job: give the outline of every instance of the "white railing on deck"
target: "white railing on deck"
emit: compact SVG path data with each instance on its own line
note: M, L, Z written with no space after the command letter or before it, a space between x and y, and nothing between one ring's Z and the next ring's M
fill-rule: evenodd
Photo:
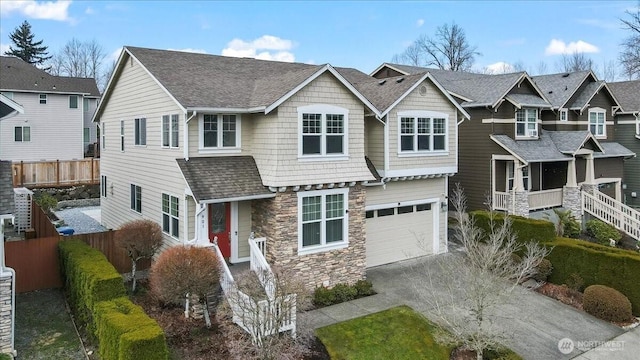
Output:
M534 210L562 206L563 189L561 188L559 189L553 189L537 191L532 191L528 193L529 210Z
M268 263L264 255L264 251L266 250L266 238L254 238L252 233L248 241L250 249L250 269L255 272L267 295L272 300L275 296L275 291L274 276Z
M582 209L603 221L607 222L637 240L640 240L640 212L631 208L612 198L598 191L593 195L582 190Z
M496 210L509 211L510 207L510 194L506 192L502 192L494 191L493 196L493 209Z
M222 269L220 278L221 286L232 311L234 322L250 334L254 343L260 343L263 337L290 330L292 337L296 336L296 326L297 298L296 294L289 294L275 298L275 290L274 277L261 251L265 250L266 239L249 239L251 254L251 269L256 272L265 289L268 299L257 300L238 290L232 275L220 250L215 240L213 247ZM267 281L268 285L264 285L263 281ZM254 270L254 261L257 265Z

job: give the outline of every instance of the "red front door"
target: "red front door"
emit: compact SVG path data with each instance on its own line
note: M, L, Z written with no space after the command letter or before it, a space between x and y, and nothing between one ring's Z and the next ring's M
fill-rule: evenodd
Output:
M230 203L226 202L227 203L215 203L209 205L209 238L212 243L217 236L218 246L222 254L225 258L229 258L231 255L231 244L230 231L231 233L230 220L231 216L230 209Z

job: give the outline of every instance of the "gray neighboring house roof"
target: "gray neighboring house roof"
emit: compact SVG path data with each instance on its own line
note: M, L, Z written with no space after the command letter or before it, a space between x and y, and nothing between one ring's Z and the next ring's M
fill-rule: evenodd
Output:
M594 77L591 71L577 71L579 72L549 74L545 75L533 76L532 79L541 90L550 102L554 108L566 107L565 105L574 94L589 75Z
M506 150L527 163L536 162L568 161L572 159L574 154L588 143L592 142L591 148L594 150L594 157L598 158L619 157L634 157L634 153L618 143L612 142L599 142L587 131L551 131L541 130L538 140L514 140L507 135L491 135L492 139Z
M631 113L640 112L640 80L632 80L634 81L612 82L607 84L609 88L619 102L623 113Z
M100 93L97 87L95 79L89 78L54 76L16 57L0 56L0 90L7 91L21 91L45 93L78 94L85 94L91 97L99 97Z
M601 88L605 86L605 82L603 81L590 82L569 107L572 110L581 110L587 106L589 102L593 97Z
M220 157L193 157L188 160L176 159L179 167L197 202L211 202L230 201L234 199L267 198L276 196L262 182L256 163L252 156L224 156Z
M546 108L550 108L551 106L547 101L543 99L538 96L530 94L510 94L505 98L515 104L519 107L533 107Z

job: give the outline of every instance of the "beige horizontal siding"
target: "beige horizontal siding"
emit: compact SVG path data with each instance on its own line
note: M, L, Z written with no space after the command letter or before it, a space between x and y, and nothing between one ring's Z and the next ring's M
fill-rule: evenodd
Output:
M251 221L251 201L242 201L238 203L238 258L248 257L250 253L248 242L248 239L250 236L252 226Z
M376 119L372 117L367 117L365 120L365 127L366 139L365 137L367 155L375 166L377 170L384 170L384 125Z

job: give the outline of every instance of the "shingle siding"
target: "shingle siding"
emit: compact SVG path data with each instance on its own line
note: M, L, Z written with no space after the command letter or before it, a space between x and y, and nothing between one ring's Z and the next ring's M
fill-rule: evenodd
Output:
M636 157L624 160L624 176L623 183L626 184L626 189L622 189L625 196L626 203L635 206L640 206L640 139L636 138L636 124L617 124L615 130L617 141L624 146L636 153ZM623 120L634 120L633 115L627 115L623 116L618 116L618 121ZM632 197L632 192L636 192L636 197Z

